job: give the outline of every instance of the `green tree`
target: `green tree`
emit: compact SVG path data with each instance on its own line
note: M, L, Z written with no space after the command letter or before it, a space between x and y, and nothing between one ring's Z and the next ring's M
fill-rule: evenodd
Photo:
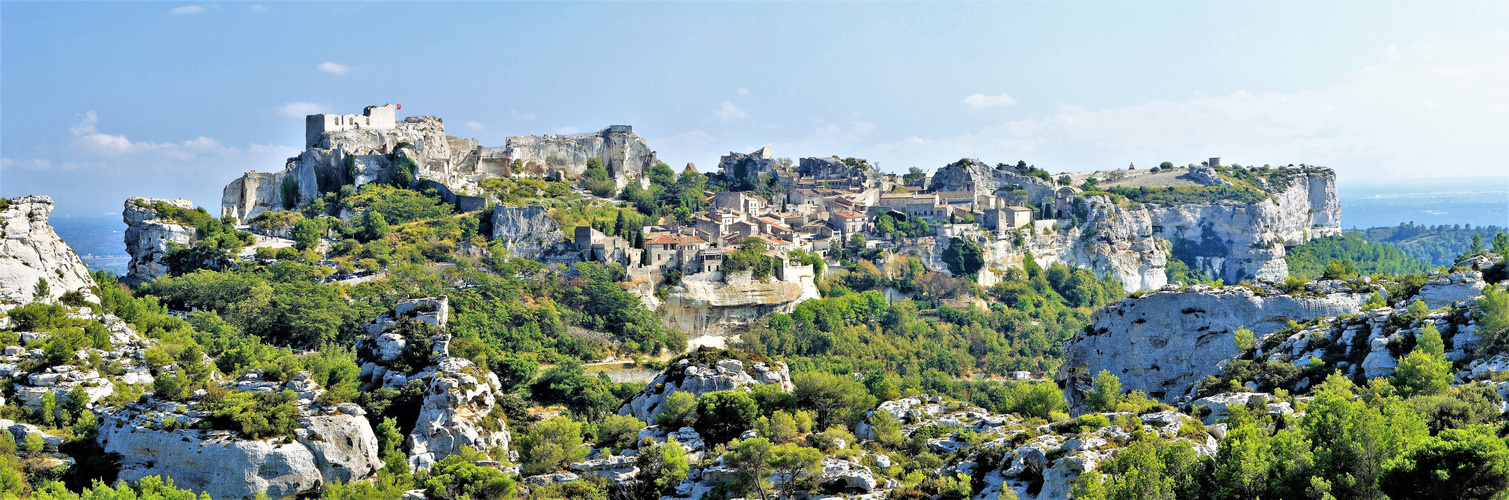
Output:
M1233 334L1233 339L1239 350L1245 351L1252 348L1255 342L1255 336L1253 332L1245 327L1239 327Z
M1091 391L1085 395L1086 403L1093 412L1110 412L1115 410L1121 394L1121 385L1118 377L1106 370L1101 370L1095 377Z
M951 238L949 247L944 251L943 258L948 267L951 274L955 276L961 276L972 275L978 272L984 265L983 251L972 241L965 238Z
M641 447L636 458L636 466L640 471L637 477L641 491L639 498L650 499L672 494L677 486L686 478L690 467L689 460L685 451L673 438L668 438L666 442Z
M1424 441L1399 458L1388 463L1380 481L1383 491L1393 498L1421 498L1486 500L1500 496L1509 484L1509 452L1503 440L1497 438L1482 426L1468 429L1446 429L1434 438Z
M683 427L692 427L697 421L697 398L689 392L674 392L668 396L662 405L660 413L655 416L657 424L670 429L679 429Z
M1444 344L1439 333L1432 323L1427 321L1416 337L1416 345L1413 351L1400 361L1389 382L1406 397L1421 395L1433 395L1440 394L1448 390L1453 379L1450 362L1444 358Z
M552 472L564 469L568 464L584 460L589 450L584 444L582 433L582 425L565 417L555 417L535 424L518 442L523 475L528 476Z
M385 238L388 234L390 229L385 217L381 213L370 211L363 215L362 222L362 230L361 239L365 241L379 240Z
M817 486L816 482L822 474L823 453L815 448L804 447L793 444L784 444L774 448L769 464L773 475L779 475L783 480L778 489L777 498L796 498L799 493L808 492Z
M793 377L795 388L793 395L800 406L813 409L817 414L817 428L826 429L836 424L849 425L860 413L874 406L876 402L862 383L852 377L820 372L807 372L798 374Z
M736 471L736 486L743 491L755 490L761 500L768 499L766 492L766 480L771 472L770 464L774 454L774 446L767 440L762 437L742 440L732 447L724 457L724 462Z
M50 297L50 287L48 281L44 278L38 278L38 280L34 287L34 298L39 301L44 300Z
M869 424L876 440L883 446L894 449L904 443L904 438L901 433L902 429L902 422L887 411L877 411L869 418Z
M1269 437L1266 429L1257 426L1250 412L1243 406L1232 406L1226 420L1228 428L1226 437L1219 442L1213 465L1214 480L1221 486L1216 497L1224 499L1246 499L1266 496L1266 482L1269 464L1273 461L1269 451Z
M325 230L325 226L323 222L317 219L302 218L295 222L292 229L292 235L295 242L295 248L303 251L317 246Z
M631 446L636 442L639 432L646 427L644 423L633 416L621 415L608 415L601 423L597 424L596 446L620 448Z
M719 391L702 395L697 401L697 423L693 426L712 443L722 443L736 437L753 426L755 420L758 416L758 406L752 398L740 391Z
M510 476L497 468L480 465L476 462L488 459L487 455L468 447L463 447L462 453L448 456L431 466L425 473L424 485L427 497L445 500L500 500L514 498L516 491L516 484Z

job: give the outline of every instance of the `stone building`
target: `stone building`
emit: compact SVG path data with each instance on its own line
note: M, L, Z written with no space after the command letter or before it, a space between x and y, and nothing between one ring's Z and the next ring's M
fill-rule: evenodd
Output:
M347 114L314 114L306 116L306 148L313 148L319 141L320 136L325 133L361 129L394 129L396 125L396 112L399 106L391 104L386 104L379 106L367 106L361 115Z

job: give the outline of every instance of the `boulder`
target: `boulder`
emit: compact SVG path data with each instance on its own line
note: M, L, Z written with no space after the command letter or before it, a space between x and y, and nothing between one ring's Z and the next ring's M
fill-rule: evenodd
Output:
M484 450L499 448L506 454L510 441L510 436L502 419L491 415L495 402L494 394L501 385L493 373L475 367L469 360L453 357L447 357L442 359L432 374L428 375L428 386L415 427L406 440L410 455L409 460L412 467L425 468L446 456L460 453L462 445Z
M171 477L178 487L205 493L216 499L250 499L261 493L277 498L316 493L332 481L364 480L379 468L377 440L365 418L341 414L301 418L296 438L242 439L236 432L189 429L163 430L152 417L129 408L104 417L97 439L105 451L122 455L120 479L133 482L151 474Z

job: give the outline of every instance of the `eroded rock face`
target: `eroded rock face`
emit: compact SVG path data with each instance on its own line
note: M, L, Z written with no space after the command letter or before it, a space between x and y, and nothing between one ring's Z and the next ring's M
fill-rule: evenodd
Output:
M1073 410L1083 411L1083 392L1091 389L1093 376L1103 369L1119 377L1125 390L1140 390L1163 402L1173 402L1186 395L1198 381L1208 375L1218 374L1224 362L1241 353L1232 335L1238 328L1247 327L1259 340L1282 328L1291 320L1301 321L1356 312L1369 293L1340 293L1317 297L1298 297L1286 295L1261 296L1246 288L1237 286L1214 288L1195 286L1185 291L1162 291L1122 300L1096 311L1090 325L1066 344L1064 362L1057 377Z
M1464 270L1435 276L1419 289L1416 299L1423 301L1427 307L1432 309L1449 306L1455 303L1468 301L1482 294L1485 283L1482 278L1482 273L1474 270Z
M127 226L124 237L127 252L131 257L127 267L127 275L121 280L130 285L152 280L169 272L164 259L169 251L170 244L189 245L195 241L196 231L194 227L163 219L157 210L150 207L158 202L185 209L193 209L192 201L185 199L130 198L124 203L123 219Z
M948 165L937 170L928 186L928 192L945 191L972 191L976 193L989 195L1000 194L1019 188L1026 190L1029 194L1028 202L1037 203L1045 197L1051 198L1053 187L1051 183L1040 178L1023 175L1011 167L1003 168L993 167L977 160L967 160Z
M1159 288L1166 284L1166 263L1177 254L1185 257L1195 270L1210 273L1232 283L1247 280L1279 281L1288 276L1284 246L1297 245L1316 237L1340 234L1340 205L1336 198L1334 173L1319 170L1295 175L1291 185L1259 203L1222 202L1174 205L1118 205L1104 196L1090 196L1080 200L1083 219L1078 227L1067 223L1031 226L977 241L984 253L986 268L1021 268L1024 256L1030 251L1038 264L1065 263L1094 270L1098 275L1119 278L1127 292ZM972 186L989 194L1000 181L979 182L975 179L1010 179L1010 185L1022 184L1036 201L1051 192L1045 182L1036 192L1029 183L1042 180L982 165L947 167L934 176L934 190L963 190ZM917 256L929 270L948 272L942 254L950 244L950 238L926 237L898 242L897 254Z
M794 389L788 367L784 362L756 363L750 369L755 375L746 372L743 362L735 359L722 360L713 365L695 365L683 358L678 364L655 378L644 390L619 409L618 415L631 415L645 422L653 423L661 410L666 398L673 392L686 392L696 396L716 391L743 390L757 384L778 384L786 393Z
M655 152L628 126L614 125L593 134L563 136L557 135L508 137L506 145L500 151L490 148L482 151L483 155L503 161L520 160L527 173L545 175L556 172L577 176L586 171L588 158L598 158L620 189L630 180L639 178L659 161Z
M415 426L407 440L411 467L427 468L440 459L462 451L462 445L486 451L500 446L506 455L510 440L510 436L502 419L490 414L495 404L494 392L498 391L501 384L492 372L474 367L470 361L454 357L446 357L440 361L433 374L428 375L428 389Z
M85 265L76 254L54 231L48 220L54 204L49 196L27 196L9 199L7 208L0 210L0 311L37 300L52 301L69 291L82 291L89 300L96 300L90 290L95 284ZM39 280L45 280L48 288L46 296L37 296Z
M726 281L717 279L717 273L701 273L684 278L678 286L669 288L664 300L653 310L667 328L695 334L727 336L742 330L754 321L774 313L790 313L798 303L820 297L810 266L796 266L802 268L789 274L786 281L772 279L768 281L750 280L747 272Z
M492 218L494 239L505 241L506 246L515 256L535 260L554 248L556 244L564 241L564 233L545 207L534 205L513 207L498 206L494 208Z
M104 417L98 439L105 451L122 455L120 478L131 482L150 475L170 476L178 487L206 493L217 499L251 499L261 492L272 498L285 498L317 492L332 481L347 482L367 478L383 465L377 458L377 440L365 418L341 413L303 417L295 439L278 438L254 440L239 438L235 432L188 429L162 430L160 413L134 406Z
M396 389L411 381L423 381L425 394L414 428L406 439L410 467L427 468L447 456L460 453L463 445L482 450L500 449L506 456L511 439L504 420L493 412L501 383L495 374L462 358L449 356L450 335L446 332L449 304L447 296L399 300L392 312L379 318L368 327L368 334L359 337L357 345L358 361L361 365L359 378L366 388L386 387ZM430 338L430 351L434 364L409 373L398 361L405 357L413 358L411 340L390 331L402 321L420 321L439 328L439 333Z

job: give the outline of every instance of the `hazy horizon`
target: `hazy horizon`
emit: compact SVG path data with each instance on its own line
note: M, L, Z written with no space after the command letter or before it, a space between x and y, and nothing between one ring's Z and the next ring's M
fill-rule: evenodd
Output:
M613 124L632 124L664 161L678 168L691 161L708 172L722 154L772 146L779 157L848 155L866 158L887 170L932 169L966 156L993 163L1025 161L1054 172L1195 163L1212 156L1243 165L1304 163L1333 167L1343 178L1414 179L1500 175L1509 114L1509 3L1395 4L1179 3L808 4L438 3L4 3L0 26L0 196L47 194L58 200L58 215L113 213L130 196L185 197L214 210L224 185L248 170L276 171L302 148L304 114L319 112L358 113L365 104L403 103L401 114L442 116L450 134L501 147L509 135L588 132Z

